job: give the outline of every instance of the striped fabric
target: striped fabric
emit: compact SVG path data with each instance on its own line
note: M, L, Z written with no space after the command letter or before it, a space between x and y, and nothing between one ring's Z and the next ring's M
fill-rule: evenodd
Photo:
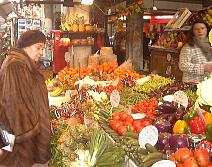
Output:
M186 44L181 50L180 54L179 63L179 67L182 72L183 72L183 76L182 81L187 82L191 82L198 83L203 80L203 79L209 75L209 73L205 72L204 71L204 63L208 61L207 60L200 48L199 48L196 46L192 47Z

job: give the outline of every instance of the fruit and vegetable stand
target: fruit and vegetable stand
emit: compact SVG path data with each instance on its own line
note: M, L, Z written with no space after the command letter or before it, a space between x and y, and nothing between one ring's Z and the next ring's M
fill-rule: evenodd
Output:
M56 99L58 95L60 100L64 98L66 102L60 104L50 106L52 136L51 140L52 166L59 167L73 166L80 167L103 166L101 167L144 166L182 166L187 167L187 163L202 167L211 165L212 141L212 115L210 109L212 101L212 97L205 92L209 91L212 80L212 77L196 86L190 83L184 83L168 78L156 75L146 76L138 74L132 71L119 68L114 64L105 62L94 68L87 68L79 70L66 67L58 73L55 78L46 82L49 90L49 96ZM65 91L67 95L60 95Z
M180 50L186 40L186 35L188 31L191 27L192 23L198 20L201 20L206 22L211 28L212 26L212 7L207 7L209 8L204 9L192 14L186 9L182 10L181 8L176 14L182 14L175 18L174 18L167 24L165 29L158 40L154 45L155 46L150 47L151 53L150 67L150 71L156 71L159 75L167 77L175 78L176 80L181 81L182 79L182 73L179 69L178 66ZM188 13L189 17L185 17L184 14Z

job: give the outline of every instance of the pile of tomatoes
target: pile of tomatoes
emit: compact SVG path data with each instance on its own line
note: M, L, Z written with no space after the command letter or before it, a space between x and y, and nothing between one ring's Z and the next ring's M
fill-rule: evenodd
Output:
M155 109L158 104L158 101L154 98L150 98L152 99L148 99L140 102L134 105L133 105L131 109L136 112L141 113L145 113L147 118L153 119L155 118L154 113L155 113Z
M203 149L196 149L193 151L187 148L181 148L175 152L175 153L168 158L173 161L177 164L177 167L212 167L212 164L211 159L207 150Z
M151 123L149 120L144 119L140 119L134 120L132 116L129 114L125 112L118 112L113 114L112 119L109 120L109 125L113 130L117 132L121 135L127 132L128 131L132 131L136 133L140 133L141 130L145 127L152 124Z

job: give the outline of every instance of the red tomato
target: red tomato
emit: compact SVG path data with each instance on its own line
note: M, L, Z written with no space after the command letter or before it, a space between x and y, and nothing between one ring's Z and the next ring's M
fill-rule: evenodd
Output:
M130 126L132 126L132 123L128 121L123 121L123 123L122 121L123 125Z
M127 132L127 127L125 126L119 126L117 130L120 135L121 135Z
M120 115L120 120L123 121L124 121L128 118L129 114L123 112L121 113L120 113L119 117Z
M112 117L113 120L120 120L120 118L119 113L115 113Z
M133 123L134 120L132 116L130 115L129 114L126 118L126 121Z
M184 162L187 158L192 157L193 157L193 152L187 148L182 148L178 149L175 153L175 159L180 162Z
M110 127L114 130L116 131L118 128L118 127L122 125L122 123L118 121L114 120L110 120L109 123Z
M141 131L144 127L145 126L141 125L136 128L136 133L140 133Z
M177 163L177 167L184 167L182 163Z
M133 123L133 126L136 130L137 127L141 126L141 122L139 120L135 120Z
M151 123L151 122L146 120L142 120L144 121L141 121L141 124L145 127L152 124Z
M194 153L194 157L195 157L197 161L199 166L202 167L206 167L210 164L211 160L208 152L206 151L208 150L202 149L195 149Z
M176 163L177 162L175 158L174 154L172 154L167 158L170 160Z
M191 158L186 159L183 164L184 167L198 167L198 166L197 162L194 157L189 157Z

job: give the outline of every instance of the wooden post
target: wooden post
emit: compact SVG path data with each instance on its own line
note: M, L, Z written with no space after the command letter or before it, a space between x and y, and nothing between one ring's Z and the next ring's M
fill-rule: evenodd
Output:
M137 13L127 17L127 31L126 50L126 57L132 59L133 64L134 68L135 71L139 71L143 69L143 12L141 13ZM127 4L128 6L130 2L131 3L132 0L127 0Z

